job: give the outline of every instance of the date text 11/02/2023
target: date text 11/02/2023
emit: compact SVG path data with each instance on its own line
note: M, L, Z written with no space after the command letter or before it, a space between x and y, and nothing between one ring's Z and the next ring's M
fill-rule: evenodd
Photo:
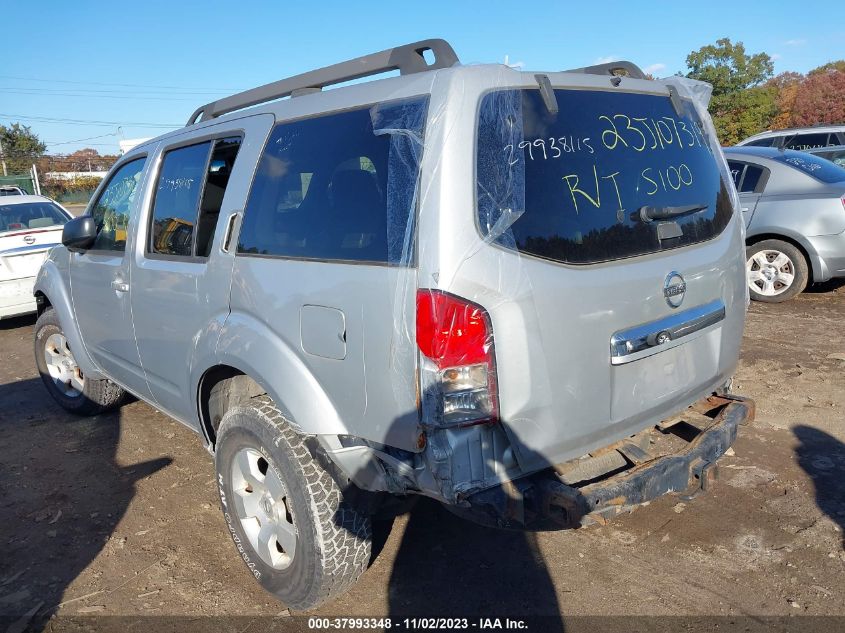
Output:
M484 617L471 618L459 617L416 617L394 618L389 617L308 617L308 626L309 630L365 630L369 629L386 630L395 629L422 630L526 630L530 628L526 620L518 618Z
M624 114L602 115L596 120L602 126L598 134L599 141L588 136L570 136L543 138L520 141L516 149L522 150L522 159L528 164L538 161L552 161L574 155L593 158L586 171L565 174L559 177L564 181L576 213L586 208L602 208L602 191L622 210L623 204L618 177L623 173L612 156L620 151L647 154L670 152L675 161L669 164L651 165L636 161L639 180L637 185L647 196L681 190L692 185L694 180L693 169L684 159L684 152L710 151L699 122L666 116L658 118L634 117ZM510 166L516 165L521 159L512 143L504 147Z

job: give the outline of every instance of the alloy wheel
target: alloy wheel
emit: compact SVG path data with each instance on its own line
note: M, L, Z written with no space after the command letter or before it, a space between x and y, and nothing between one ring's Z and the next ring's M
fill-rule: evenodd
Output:
M44 356L49 374L58 390L67 397L76 398L82 395L84 388L84 377L76 362L68 344L66 337L61 333L52 333L45 342Z
M258 450L247 447L238 451L233 460L231 471L235 510L245 533L252 547L264 563L275 569L284 569L292 563L296 551L297 531L285 487L275 470Z

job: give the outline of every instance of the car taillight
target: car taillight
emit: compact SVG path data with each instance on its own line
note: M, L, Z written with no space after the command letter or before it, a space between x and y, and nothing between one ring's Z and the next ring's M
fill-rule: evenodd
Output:
M494 421L498 418L498 403L492 328L487 312L476 304L439 290L420 289L417 294L416 331L418 348L430 362L436 375L432 386L437 390L441 405L442 422L443 426L464 426Z

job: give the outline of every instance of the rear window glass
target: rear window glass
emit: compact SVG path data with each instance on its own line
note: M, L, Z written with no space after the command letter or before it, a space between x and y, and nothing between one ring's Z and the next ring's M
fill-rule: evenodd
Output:
M845 169L824 158L811 154L801 152L785 151L771 158L777 161L791 166L812 177L824 183L833 183L845 181Z
M812 153L827 160L831 161L835 164L841 166L845 166L845 149L837 149L833 150L813 151Z
M481 102L477 152L477 191L479 222L483 234L501 245L544 258L568 263L590 263L635 256L704 241L720 233L730 220L732 209L729 195L692 103L682 101L682 115L676 113L668 97L620 92L554 90L559 112L550 114L538 90L503 90L487 94Z
M799 134L786 138L784 145L786 149L803 150L825 147L831 144L835 145L837 141L835 134L831 135L827 133L813 133L809 134ZM828 138L831 136L833 137L832 141Z
M45 228L64 225L68 220L66 215L54 204L47 201L9 205L0 205L0 232Z

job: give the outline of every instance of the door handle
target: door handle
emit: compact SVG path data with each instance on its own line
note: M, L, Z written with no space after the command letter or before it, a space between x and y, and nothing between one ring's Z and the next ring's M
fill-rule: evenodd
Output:
M230 253L231 249L231 242L234 232L236 222L241 212L239 211L234 211L229 217L226 224L226 227L220 249L224 253Z
M743 212L745 212L749 210L749 207L742 207L741 210Z
M128 292L129 288L129 284L125 282L118 280L113 280L111 283L111 287L118 292Z

